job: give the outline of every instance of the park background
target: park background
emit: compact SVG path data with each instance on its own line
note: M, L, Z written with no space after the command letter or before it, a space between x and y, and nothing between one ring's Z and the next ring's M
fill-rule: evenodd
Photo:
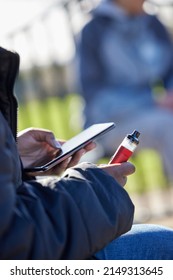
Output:
M20 70L18 78L15 85L15 93L17 97L19 105L18 117L19 115L18 129L19 131L30 126L35 127L41 127L52 130L58 138L68 139L81 131L83 122L82 113L84 103L82 99L78 94L78 87L76 83L76 43L75 38L83 26L90 18L89 11L96 6L100 0L0 0L0 30L1 46L16 52L20 54ZM150 150L146 150L139 153L131 160L136 166L136 173L129 178L126 188L130 194L136 206L135 222L155 223L162 224L173 227L173 188L167 188L166 181L163 174L161 161L156 151ZM161 0L151 0L145 2L145 9L150 13L156 13L173 37L173 1ZM100 159L101 162L105 162L109 159Z

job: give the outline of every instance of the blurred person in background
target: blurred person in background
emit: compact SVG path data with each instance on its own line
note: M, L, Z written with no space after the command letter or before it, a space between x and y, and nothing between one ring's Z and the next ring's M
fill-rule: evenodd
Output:
M111 156L126 134L131 133L135 128L141 132L141 140L138 149L149 148L157 150L161 156L165 173L169 183L173 183L173 147L172 147L173 135L173 47L171 39L166 29L156 16L147 14L143 8L144 0L103 0L92 12L92 18L84 27L81 32L78 43L79 65L79 80L81 89L81 93L84 98L85 102L84 116L85 120L85 127L97 122L114 121L118 127L102 140L100 142L103 152L103 156ZM155 98L154 92L157 84L162 84L163 94L162 98Z

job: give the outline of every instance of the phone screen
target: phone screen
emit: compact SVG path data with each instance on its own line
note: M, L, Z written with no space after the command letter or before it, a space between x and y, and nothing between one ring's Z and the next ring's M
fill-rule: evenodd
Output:
M109 131L115 127L115 125L112 121L108 123L103 123L95 124L89 127L63 144L61 148L63 148L62 149L59 155L55 158L49 162L41 166L34 167L28 168L25 169L26 172L42 172L47 170L51 168L67 158L74 154L75 152L84 147L89 143L96 139L100 136L104 134Z

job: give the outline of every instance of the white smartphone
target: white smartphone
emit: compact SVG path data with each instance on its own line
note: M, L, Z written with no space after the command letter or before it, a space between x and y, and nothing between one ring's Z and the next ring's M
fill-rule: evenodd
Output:
M61 148L61 150L57 157L54 158L54 159L47 163L41 166L32 167L28 168L24 168L25 172L43 172L51 168L71 156L77 151L84 147L91 142L101 136L115 127L115 125L112 121L108 123L101 123L95 124L89 127L80 133L64 143Z

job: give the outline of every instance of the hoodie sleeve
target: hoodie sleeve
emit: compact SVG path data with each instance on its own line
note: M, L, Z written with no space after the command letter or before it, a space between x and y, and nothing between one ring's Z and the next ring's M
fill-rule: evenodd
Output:
M85 98L85 99L89 101L94 91L95 92L99 92L99 91L101 87L101 82L103 78L102 70L102 66L98 50L99 40L100 40L98 35L99 33L96 29L95 23L94 20L86 24L86 25L81 32L80 36L78 38L78 43L77 45L79 66L78 73L78 78L81 90L81 94L83 94Z
M169 56L169 63L167 68L168 68L163 77L163 84L165 88L169 91L172 91L173 87L173 43L172 39L168 30L161 22L156 16L151 16L151 29L153 29L155 33L154 36L156 36L160 39L157 39L163 43L161 44L165 43L164 44L167 48L167 53Z

